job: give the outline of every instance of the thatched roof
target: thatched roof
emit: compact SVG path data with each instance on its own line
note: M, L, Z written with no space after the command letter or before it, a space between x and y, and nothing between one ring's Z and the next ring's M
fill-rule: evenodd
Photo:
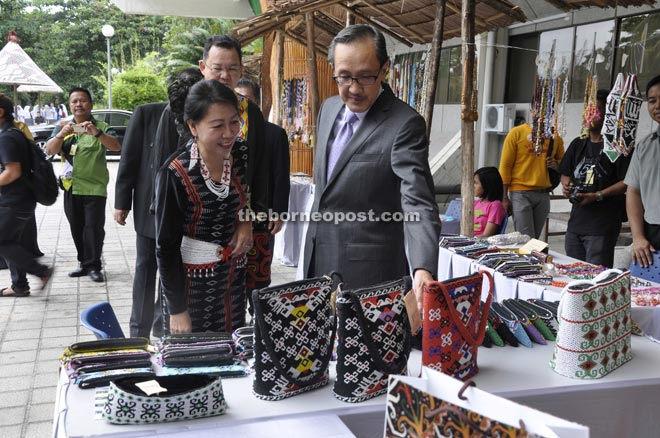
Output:
M647 5L653 5L657 0L545 0L549 3L564 11L568 11L588 7L598 7L602 8L617 7L629 7Z
M315 28L315 42L318 50L325 55L332 39L345 25L348 11L355 16L355 23L368 23L407 45L431 43L433 36L435 13L435 0L276 0L274 7L263 14L246 20L234 27L232 32L243 45L275 29L284 29L288 37L305 44L306 36L305 13L309 12L313 13ZM515 21L523 22L527 20L521 9L506 0L481 0L476 3L475 21L477 33L508 26ZM461 0L447 0L443 39L449 39L461 35Z

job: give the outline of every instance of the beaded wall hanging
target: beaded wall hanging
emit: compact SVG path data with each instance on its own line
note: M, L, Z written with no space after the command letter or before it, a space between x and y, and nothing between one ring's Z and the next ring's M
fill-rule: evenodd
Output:
M639 118L643 102L637 83L637 74L628 74L624 83L623 74L619 72L615 85L607 98L606 105L606 112L602 130L604 141L603 152L611 162L615 162L621 155L628 156L634 147L636 139L637 128L639 123Z
M537 70L532 105L532 129L531 140L535 155L540 155L543 151L544 142L554 134L565 135L566 126L565 113L565 107L568 96L568 79L564 62L555 56L556 41L553 40L550 53L539 53L536 60Z
M391 67L388 82L394 94L400 99L407 103L422 115L426 105L424 97L426 93L427 83L425 73L429 52L420 51L396 55L390 62Z
M298 79L284 80L281 87L282 91L280 101L280 115L282 122L282 126L286 131L289 137L290 141L299 140L305 143L309 143L310 139L310 128L308 124L309 116L309 112L307 92L307 80L303 78Z

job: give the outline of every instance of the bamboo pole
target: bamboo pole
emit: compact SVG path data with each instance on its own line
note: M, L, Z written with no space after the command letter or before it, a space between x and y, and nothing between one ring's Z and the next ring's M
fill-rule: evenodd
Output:
M461 29L462 49L463 79L461 101L461 140L462 162L462 177L461 190L462 204L461 233L472 238L474 234L474 186L473 182L474 164L474 127L476 115L472 107L472 98L474 81L475 47L475 0L462 0L462 7L461 11L462 19Z
M429 65L425 72L427 76L424 83L432 85L427 86L425 100L426 98L426 104L424 117L426 121L427 132L427 138L430 139L431 135L431 128L434 109L436 90L441 52L444 30L444 21L446 0L436 0L434 30Z
M276 116L275 120L277 125L282 126L282 109L280 109L282 92L282 86L284 78L284 54L285 50L284 45L284 32L280 30L277 33L277 74L275 88Z
M260 74L261 96L261 109L265 120L268 120L272 105L273 100L271 79L270 75L271 67L271 56L276 36L276 32L270 32L263 36L263 48Z
M316 59L316 47L314 41L314 23L313 12L307 12L305 16L307 28L306 30L307 42L308 70L309 82L307 89L309 94L310 116L309 124L311 127L311 133L312 137L309 143L312 148L315 144L317 127L316 127L319 104L318 85L318 75Z

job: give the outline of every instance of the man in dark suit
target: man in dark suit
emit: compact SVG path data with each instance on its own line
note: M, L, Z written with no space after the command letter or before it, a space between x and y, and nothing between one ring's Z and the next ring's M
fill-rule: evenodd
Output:
M269 286L271 281L271 274L272 252L274 244L274 235L281 230L283 223L280 216L288 210L288 206L290 186L290 172L289 145L287 133L283 128L265 120L265 142L270 151L271 162L270 171L269 215L275 213L266 224L255 224L253 230L254 246L248 253L248 262L246 284L249 299L252 290L259 289ZM256 83L243 77L238 83L234 91L259 105L260 99L260 88Z
M133 204L133 216L136 235L136 262L133 286L133 299L130 323L130 337L149 337L152 326L154 326L154 335L159 336L163 330L158 322L160 315L160 306L154 306L157 267L155 247L155 218L149 210L152 199L155 171L153 164L154 140L159 121L166 103L161 102L136 106L126 131L115 185L115 219L118 224L124 225Z
M344 288L357 288L399 278L413 271L415 291L420 309L422 286L436 274L440 225L437 205L434 200L432 179L428 162L428 145L424 119L413 109L395 96L384 81L389 66L385 39L379 31L367 25L353 25L344 29L334 38L329 50L329 58L339 89L339 96L333 96L324 102L318 117L318 141L316 146L314 168L315 192L311 218L305 242L304 271L310 277L337 271L343 276ZM401 220L404 213L414 217Z

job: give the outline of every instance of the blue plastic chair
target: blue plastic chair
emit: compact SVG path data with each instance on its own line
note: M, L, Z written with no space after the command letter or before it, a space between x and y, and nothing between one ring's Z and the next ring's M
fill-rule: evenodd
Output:
M641 265L630 263L630 275L641 279L657 283L660 283L660 252L652 252L653 260L653 264L644 269Z
M124 334L113 310L111 305L107 302L100 302L89 307L83 310L80 315L81 324L94 333L97 339L120 338L125 338Z
M462 199L458 198L450 201L446 210L445 215L453 217L453 219L459 221L460 223L461 213L461 200Z
M505 234L506 232L507 227L509 218L508 214L504 219L500 229L499 234Z

